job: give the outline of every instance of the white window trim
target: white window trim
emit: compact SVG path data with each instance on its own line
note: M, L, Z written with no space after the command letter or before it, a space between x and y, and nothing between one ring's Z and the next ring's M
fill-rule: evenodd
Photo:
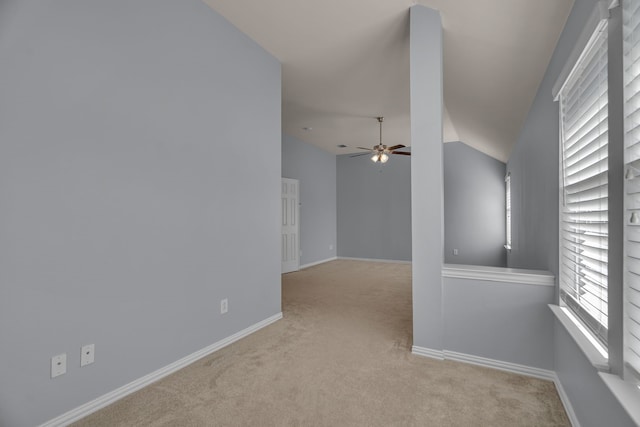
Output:
M565 309L557 305L549 304L549 307L553 313L569 334L577 345L582 351L591 364L600 372L609 372L610 369L608 360L596 346L592 340L596 338L588 339L592 337L584 333L580 328L585 328L572 316L568 315Z
M629 1L624 4L621 19L623 24L622 35L624 117L624 135L623 146L624 156L623 165L624 175L623 198L624 202L623 241L623 299L622 303L623 321L623 346L622 350L623 370L622 376L624 380L640 387L640 369L637 358L638 352L638 331L630 325L639 323L637 309L633 308L633 315L628 312L631 306L638 306L637 301L633 304L631 295L639 291L637 280L630 278L638 274L637 262L630 259L638 259L637 238L633 236L638 232L637 225L631 221L628 210L638 213L638 201L635 189L636 184L631 184L638 179L638 150L634 148L638 143L637 137L630 135L631 131L627 126L637 124L637 119L631 118L635 113L630 114L629 107L634 111L638 106L637 102L632 100L637 98L638 89L634 87L635 94L628 93L629 85L636 86L632 83L638 80L637 65L629 66L627 54L632 53L626 49L631 47L626 43L632 42L634 54L639 47L637 27L638 9L640 1ZM633 37L629 39L628 28L634 28ZM633 16L626 16L625 13L634 10ZM631 353L636 354L631 358L627 359ZM637 64L635 56L633 62ZM630 18L634 21L625 21ZM629 70L633 70L629 76Z
M623 377L609 372L611 368L608 359L601 354L563 309L557 305L548 305L555 316L575 342L585 356L598 372L599 376L607 386L613 395L634 422L640 426L640 385L636 376L632 378L625 373ZM557 100L562 87L569 76L600 20L609 17L609 10L619 6L619 0L600 0L581 34L557 80L552 92L554 99ZM559 144L558 159L562 160L562 145ZM560 188L559 201L561 207L562 199L562 188ZM562 180L562 167L560 163L560 180ZM559 209L560 222L563 214ZM561 246L560 238L558 245Z
M510 252L512 248L512 210L511 187L511 173L507 172L505 179L505 208L506 244L504 245L505 249ZM507 206L507 201L509 202Z
M608 24L607 20L609 13L606 5L608 0L600 0L596 5L590 21L585 30L590 30L591 32L586 32L587 38L586 42L576 45L580 50L575 61L568 61L567 65L572 65L561 84L555 83L558 88L558 94L554 93L554 100L561 102L560 97L562 91L565 87L573 78L573 73L579 70L575 67L589 51L591 43L597 43L598 36L596 34L603 31L603 26ZM564 152L562 128L562 124L560 124L558 137L559 183L559 226L562 227L564 219L563 207L565 203L564 172ZM562 288L561 282L562 278L563 260L564 248L562 240L562 229L560 227L558 238L558 260L559 264L558 285L559 289L558 296L558 306L563 305L560 296ZM576 327L575 329L570 329L570 334L588 334L584 338L588 340L597 339L594 332L585 327L583 333L580 328ZM573 324L573 319L563 313L565 320L569 320L568 324ZM562 116L562 106L559 107L560 121ZM575 47L570 58L576 56ZM585 355L591 360L592 358L590 354ZM575 321L581 322L576 317ZM566 322L561 322L567 327ZM585 34L584 30L580 38ZM580 327L584 327L582 323Z
M557 101L560 93L576 64L579 60L587 45L592 35L595 31L599 24L604 19L608 19L610 15L608 10L618 6L618 0L599 0L596 4L588 20L579 36L577 41L572 50L552 89L552 94L554 101Z

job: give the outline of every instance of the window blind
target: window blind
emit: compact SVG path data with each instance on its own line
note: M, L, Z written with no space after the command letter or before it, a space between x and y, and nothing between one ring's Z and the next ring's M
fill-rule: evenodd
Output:
M608 321L608 152L608 98L607 75L607 20L601 20L559 93L560 113L562 198L561 203L561 237L560 242L561 260L560 289L561 303L571 311L606 348Z
M506 197L505 195L506 215L506 243L505 247L508 249L511 249L512 240L511 225L511 194L510 173L508 173L505 178L505 189Z
M640 0L624 0L623 5L624 72L625 128L625 254L624 299L625 328L624 335L624 357L626 366L632 368L635 374L640 377L640 215Z

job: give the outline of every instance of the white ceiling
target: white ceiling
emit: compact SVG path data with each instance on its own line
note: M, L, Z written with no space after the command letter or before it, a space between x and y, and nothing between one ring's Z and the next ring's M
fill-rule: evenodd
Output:
M442 16L444 32L444 142L460 140L497 159L506 161L517 138L574 0L339 0L203 0L282 62L282 109L283 132L336 154L357 152L356 146L372 146L378 142L378 125L375 117L384 116L383 138L386 145L410 144L409 93L409 8L417 3L439 10ZM346 144L348 148L338 148L337 144Z

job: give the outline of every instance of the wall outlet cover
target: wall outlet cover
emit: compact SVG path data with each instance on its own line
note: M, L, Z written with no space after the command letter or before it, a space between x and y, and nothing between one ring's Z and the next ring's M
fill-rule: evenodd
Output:
M80 366L83 367L90 364L94 363L95 359L95 345L93 344L88 344L81 347L81 349Z
M222 299L220 303L220 310L221 314L224 314L228 312L228 299L224 298L226 299Z
M55 378L66 373L66 367L67 357L65 353L51 357L51 378Z

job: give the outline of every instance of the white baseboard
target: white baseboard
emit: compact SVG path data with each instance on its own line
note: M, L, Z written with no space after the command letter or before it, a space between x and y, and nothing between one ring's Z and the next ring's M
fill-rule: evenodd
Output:
M333 261L337 259L338 258L334 256L326 259L310 263L305 264L300 266L299 267L300 270L314 266L328 262Z
M421 356L442 360L450 360L482 366L542 379L554 381L557 379L554 371L548 370L496 360L473 355L465 354L447 350L435 350L417 346L412 346L412 353Z
M559 396L564 407L568 417L573 427L581 427L576 414L558 376L554 372L554 382Z
M507 362L487 358L445 350L443 351L445 359L467 363L514 373L537 378L554 381L556 377L554 371Z
M59 427L66 426L85 417L94 412L107 406L112 403L181 369L192 363L241 339L275 322L283 317L281 312L270 317L198 351L123 386L44 423L39 427Z
M346 260L363 261L367 262L388 263L408 264L412 264L412 261L400 260L395 260L377 259L365 258L345 257L337 257L337 259L342 260Z
M431 358L439 360L444 360L444 356L443 352L439 350L435 350L428 348L416 346L412 346L412 353L417 355Z

